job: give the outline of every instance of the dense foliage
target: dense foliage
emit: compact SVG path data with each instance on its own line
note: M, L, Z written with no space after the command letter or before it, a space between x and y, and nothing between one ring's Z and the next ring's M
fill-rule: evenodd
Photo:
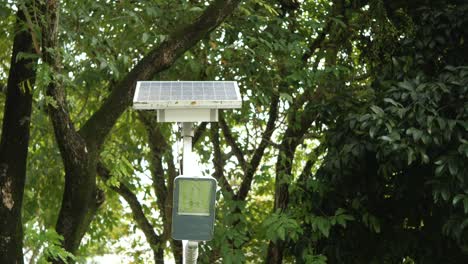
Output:
M310 199L311 206L304 215L335 215L345 210L351 214L353 221L346 226L333 218L320 229L325 237L313 238L309 243L326 254L330 261L340 263L394 263L410 259L418 263L463 263L467 261L468 203L466 199L467 154L467 90L468 72L466 57L458 56L466 47L462 34L467 25L466 6L462 8L448 7L442 10L418 9L419 20L411 34L404 39L385 64L379 66L380 70L369 88L370 97L349 109L331 125L326 138L327 153L317 174L311 176L302 187L317 190L304 196L301 188L297 199ZM364 247L365 251L358 250Z
M241 110L220 112L219 123L197 123L194 144L202 174L216 177L219 184L214 240L201 244L199 263L466 263L468 259L468 59L468 4L458 0L416 1L356 0L302 1L291 0L215 1L87 1L20 0L0 2L0 82L3 113L2 145L0 149L0 263L86 262L105 254L118 254L124 263L163 263L172 259L181 264L181 243L170 238L173 178L178 175L181 161L180 126L157 123L155 113L130 110L136 80L235 80L239 82L243 101ZM27 106L33 107L29 117Z

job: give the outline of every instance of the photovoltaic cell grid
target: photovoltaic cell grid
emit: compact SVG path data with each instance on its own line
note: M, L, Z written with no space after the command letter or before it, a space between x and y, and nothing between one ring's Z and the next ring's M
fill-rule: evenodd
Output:
M236 82L232 81L205 81L201 82L191 81L145 81L139 83L139 90L135 101L142 102L169 101L213 101L240 100L238 93L236 91Z

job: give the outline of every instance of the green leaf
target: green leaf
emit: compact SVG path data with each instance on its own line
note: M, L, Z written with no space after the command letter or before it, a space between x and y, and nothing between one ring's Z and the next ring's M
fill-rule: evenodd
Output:
M460 229L463 231L467 226L468 228L468 218L466 218L460 225Z
M400 134L398 132L394 131L390 133L390 137L391 137L393 141L397 141L401 139Z
M394 140L388 136L382 136L379 138L385 141L391 142Z
M374 105L372 106L371 107L372 111L378 115L379 117L383 117L385 114L385 113L382 108L379 107L375 105Z
M453 204L454 206L466 196L462 194L460 194L456 195L453 199Z
M280 98L282 98L289 102L290 103L294 102L293 101L293 98L290 94L286 93L280 93Z
M467 195L463 201L464 207L464 213L467 214L468 214L468 197Z
M316 225L319 230L325 237L329 237L330 228L330 224L329 224L328 220L325 219L321 217L318 217L315 219Z
M407 154L408 155L407 158L408 162L407 163L408 165L412 164L412 163L415 159L415 154L413 150L414 149L409 148Z
M202 8L194 6L195 7L192 7L188 10L191 12L201 12L204 10Z
M394 100L390 98L384 98L384 102L390 103L391 104L396 107L401 107L403 106L399 103L398 103Z
M444 190L446 189L442 190L441 191L442 198L446 201L448 201L450 197L450 195L448 191L449 190Z
M278 236L280 239L281 240L285 240L285 229L282 227L281 227L277 229Z
M30 59L31 60L36 60L40 58L40 57L41 56L36 53L30 53L22 52L18 52L16 59L16 62L18 62L24 59L26 60Z
M53 108L57 108L58 107L57 102L53 97L49 96L45 95L47 96L44 96L44 100L46 105L49 105L53 107Z
M402 82L398 83L398 86L405 89L409 91L413 91L414 90L414 86L410 83L407 81Z
M446 164L443 164L439 166L438 165L435 171L435 175L437 176L441 176L443 171L444 171L445 165Z
M449 160L448 164L449 166L449 170L451 174L452 175L456 176L458 172L458 167L455 161L453 160Z
M424 164L428 164L430 160L428 155L426 153L422 152L421 151L422 161Z
M145 31L142 35L142 42L145 43L148 41L150 35L146 32Z
M421 130L415 129L412 130L413 140L416 142L420 139L423 134Z
M375 134L375 131L378 129L375 127L371 127L369 130L369 134L371 138L374 138Z

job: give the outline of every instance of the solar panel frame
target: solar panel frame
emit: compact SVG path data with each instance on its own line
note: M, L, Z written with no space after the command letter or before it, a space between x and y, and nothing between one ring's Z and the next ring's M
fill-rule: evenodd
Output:
M242 102L237 81L138 81L133 100L133 108L138 109L185 109L190 108L219 109L225 109L240 108ZM219 88L222 83L223 89Z

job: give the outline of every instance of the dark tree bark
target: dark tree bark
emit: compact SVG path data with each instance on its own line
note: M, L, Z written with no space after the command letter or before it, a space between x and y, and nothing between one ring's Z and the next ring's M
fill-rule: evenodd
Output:
M50 117L52 121L56 138L61 154L65 169L65 189L62 200L62 204L56 226L56 231L64 237L63 246L68 252L75 253L100 203L99 194L96 189L96 170L100 149L106 137L117 120L126 109L130 106L137 81L150 79L156 74L170 67L180 55L193 46L203 37L218 26L224 19L232 13L240 2L240 0L218 0L213 2L195 22L176 31L163 43L149 52L125 77L112 88L112 92L103 104L85 124L80 130L75 129L67 107L64 88L56 81L51 82L46 93L54 99L55 103L48 106ZM45 63L49 64L56 74L60 72L60 60L57 53L53 51L57 46L58 0L48 0L44 5L45 23L43 27L43 59ZM54 261L61 264L60 260ZM50 78L54 80L54 76Z
M22 205L25 180L27 159L30 130L30 122L32 102L32 90L35 83L35 70L37 59L18 59L18 53L35 53L31 34L27 29L25 15L21 9L17 13L13 49L10 66L7 88L0 148L0 259L0 263L23 263L23 255L22 251L23 243L23 234L21 218L21 209Z
M292 166L295 153L297 147L302 141L301 139L308 129L314 119L314 115L311 113L303 112L301 120L295 120L295 118L289 120L287 129L281 143L275 170L275 188L274 211L282 213L286 211L289 203L289 186L291 179ZM283 262L284 241L278 240L276 242L270 241L267 253L267 258L265 263L270 263L279 264Z

